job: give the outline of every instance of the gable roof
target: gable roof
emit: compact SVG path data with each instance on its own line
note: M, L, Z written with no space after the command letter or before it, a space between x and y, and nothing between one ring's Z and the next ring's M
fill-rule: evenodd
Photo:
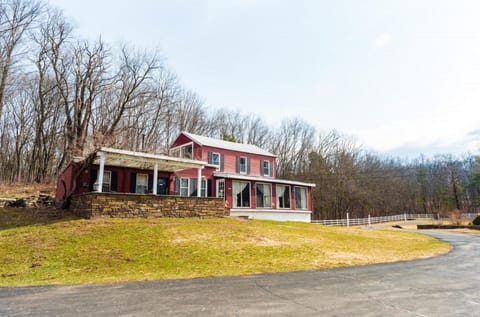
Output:
M200 145L229 150L248 153L261 155L273 157L276 157L276 155L262 149L255 145L226 141L198 135L186 132L180 133L183 134L194 142Z

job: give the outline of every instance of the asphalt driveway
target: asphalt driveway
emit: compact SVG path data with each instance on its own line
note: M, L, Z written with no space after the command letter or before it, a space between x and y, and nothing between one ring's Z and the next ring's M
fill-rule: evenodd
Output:
M424 260L338 269L232 277L205 278L185 280L142 282L106 285L59 286L0 288L0 316L263 316L267 315L280 316L480 316L480 235L430 231L431 235L448 241L456 248L448 254Z

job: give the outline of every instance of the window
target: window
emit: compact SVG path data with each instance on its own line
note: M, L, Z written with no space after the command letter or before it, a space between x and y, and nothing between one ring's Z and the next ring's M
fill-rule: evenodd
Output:
M256 187L256 207L259 208L271 208L272 197L271 196L271 185L269 184L258 184L257 182Z
M271 171L270 173L271 168L270 163L272 162L265 160L263 160L262 163L262 175L265 176L271 176Z
M245 157L239 157L239 172L242 174L246 174L247 172L247 158Z
M223 179L216 181L216 197L219 198L224 198L225 182Z
M295 187L295 208L298 209L307 209L307 192L306 188L302 187Z
M277 207L280 208L290 208L290 186L284 185L278 185L276 186L277 200Z
M136 187L135 192L138 193L142 194L146 194L148 190L148 174L136 174Z
M241 208L250 207L250 183L248 182L244 182L234 181L233 184L233 206Z
M111 171L104 171L103 177L102 192L107 192L111 191ZM97 178L94 184L94 190L97 191L98 189L98 178Z
M103 182L102 190L103 192L107 192L111 191L111 171L104 171Z
M193 143L188 143L188 144L177 147L170 150L170 155L176 157L192 159L193 157Z
M189 179L187 178L180 178L180 187L179 192L180 196L189 196Z
M201 197L207 197L207 182L206 180L202 180L201 183Z
M210 164L214 165L218 168L216 169L220 169L221 162L221 158L220 154L215 152L211 152L211 160Z

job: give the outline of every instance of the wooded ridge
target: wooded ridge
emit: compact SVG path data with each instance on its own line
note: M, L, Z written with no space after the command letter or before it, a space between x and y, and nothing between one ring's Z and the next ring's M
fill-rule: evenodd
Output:
M140 50L126 44L116 48L109 45L102 40L88 41L76 36L71 24L60 11L39 0L7 0L0 3L0 182L54 182L58 175L73 157L87 155L100 146L155 153L167 153L174 138L182 131L234 141L254 144L278 155L278 177L312 182L318 185L314 190L314 218L342 218L348 211L352 218L403 213L445 213L453 209L477 212L480 189L480 171L478 159L472 156L457 158L450 155L444 155L429 159L421 157L411 161L383 157L367 152L353 140L334 131L324 132L299 118L288 118L273 128L258 115L207 107L200 96L184 87L158 52Z

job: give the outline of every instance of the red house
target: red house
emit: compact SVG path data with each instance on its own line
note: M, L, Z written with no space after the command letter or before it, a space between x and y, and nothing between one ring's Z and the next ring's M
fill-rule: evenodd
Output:
M310 221L312 209L312 188L315 184L280 179L276 179L276 156L254 145L231 142L206 137L184 132L175 141L170 151L170 156L193 159L206 162L215 168L207 168L202 171L202 195L209 195L226 198L231 216L247 216L251 218L279 220ZM196 189L196 175L193 169L174 172L180 195L193 194Z
M92 167L78 178L75 187L72 180L75 169L74 163L67 167L58 182L56 200L60 201L69 192L76 194L90 191L204 197L215 197L225 199L230 209L230 215L261 219L301 221L310 222L312 210L312 184L276 178L276 156L254 145L230 142L182 132L173 144L168 156L158 155L104 148L99 151Z

